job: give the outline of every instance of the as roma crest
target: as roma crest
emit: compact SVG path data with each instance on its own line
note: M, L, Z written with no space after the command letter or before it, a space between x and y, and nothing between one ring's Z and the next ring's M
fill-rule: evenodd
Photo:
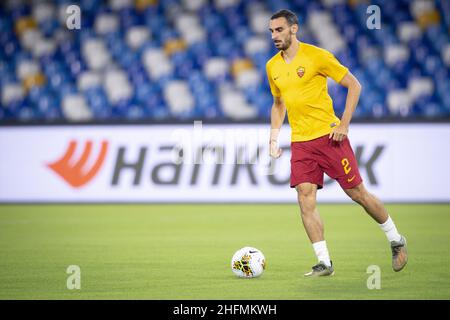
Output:
M298 67L296 71L298 76L301 78L301 76L302 78L305 72L305 68L300 66L301 67Z

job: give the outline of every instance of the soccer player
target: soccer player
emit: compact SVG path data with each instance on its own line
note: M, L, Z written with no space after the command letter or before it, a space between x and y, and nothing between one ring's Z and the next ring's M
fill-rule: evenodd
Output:
M300 41L295 37L299 28L297 16L289 10L280 10L271 17L269 29L274 43L279 52L267 62L266 69L271 91L274 100L271 111L270 156L274 158L280 157L282 151L278 145L279 132L287 112L292 132L291 139L291 172L290 185L297 190L302 221L307 234L311 242L318 261L305 276L327 276L335 274L324 236L324 227L316 206L316 191L323 187L324 173L336 180L351 199L362 206L365 210L380 226L385 233L392 249L392 267L394 271L401 271L407 263L406 239L397 230L396 226L380 200L366 190L359 172L358 166L348 138L349 125L360 96L361 85L348 69L344 66L328 51ZM335 116L332 101L327 91L327 76L348 89L344 113L340 119Z

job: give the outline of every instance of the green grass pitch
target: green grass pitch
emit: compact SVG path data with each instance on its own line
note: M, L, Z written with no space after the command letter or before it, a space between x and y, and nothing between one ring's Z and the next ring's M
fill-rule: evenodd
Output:
M450 205L387 205L388 210L399 228L408 238L409 262L405 269L399 273L392 272L390 248L385 236L374 221L358 205L318 205L324 222L326 238L336 272L334 277L306 279L302 275L317 261L302 225L298 207L294 205L253 205L0 205L0 299L327 299L450 299ZM234 276L229 265L234 251L245 246L254 246L263 252L267 261L267 267L262 277L254 279L239 279ZM81 270L81 290L69 290L65 284L70 275L65 272L69 265L78 265ZM368 290L369 265L379 265L381 272L381 289Z

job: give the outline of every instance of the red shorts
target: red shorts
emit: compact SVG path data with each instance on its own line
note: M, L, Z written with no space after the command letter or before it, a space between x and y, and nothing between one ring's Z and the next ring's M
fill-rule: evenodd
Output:
M324 172L330 177L338 181L343 189L347 189L354 188L362 182L356 159L348 138L339 143L329 138L329 134L313 140L301 142L291 142L291 173L290 184L292 188L301 183L309 182L318 185L318 189L323 188L324 176Z

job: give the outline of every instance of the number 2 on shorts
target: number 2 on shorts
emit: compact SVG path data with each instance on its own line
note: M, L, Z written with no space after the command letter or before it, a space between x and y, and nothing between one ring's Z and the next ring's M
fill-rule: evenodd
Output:
M345 174L348 174L351 170L350 164L348 159L347 158L343 158L341 162L343 166Z

